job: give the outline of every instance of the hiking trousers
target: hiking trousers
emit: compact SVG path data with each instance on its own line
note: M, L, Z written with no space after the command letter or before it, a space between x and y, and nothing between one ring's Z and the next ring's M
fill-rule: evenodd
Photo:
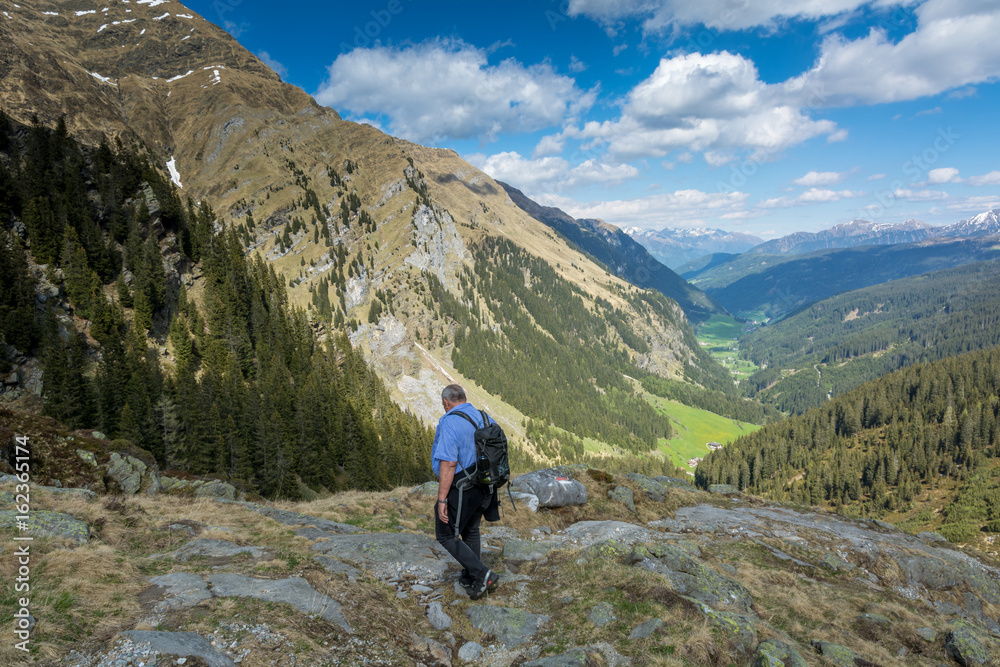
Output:
M492 496L486 490L475 486L468 488L463 492L459 530L460 539L456 539L455 520L458 515L458 491L454 486L450 489L447 500L449 521L447 525L439 519L436 504L434 508L436 538L443 548L456 559L468 575L479 581L485 577L489 569L481 562L481 548L480 525L484 512Z

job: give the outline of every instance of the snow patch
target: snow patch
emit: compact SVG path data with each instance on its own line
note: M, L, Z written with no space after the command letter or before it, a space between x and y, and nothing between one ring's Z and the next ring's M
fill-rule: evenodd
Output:
M193 19L194 17L193 15L185 14L178 14L175 16L182 18Z
M89 72L91 75L104 83L107 83L113 85L111 78L100 75L94 72Z
M179 80L195 72L193 71L195 70L191 70L187 72L187 73L170 78L166 80L169 83Z
M170 14L171 13L167 12L162 15L163 16L155 17L154 16L153 20L161 20L170 16Z
M213 86L221 83L221 77L218 69L214 69L212 78L210 78L210 82L211 82Z
M5 17L9 19L11 18L9 14L5 11L2 12Z
M99 33L101 32L108 27L109 24L104 24L96 31Z
M155 7L163 4L167 4L170 0L138 0L137 4L146 4L151 7Z
M176 159L172 156L170 160L166 164L166 165L171 176L171 181L179 188L183 187L181 183L180 175L176 167Z
M184 41L190 38L190 35L188 35L181 39L181 41Z
M144 27L140 33L140 36L145 35L143 34L147 31L146 30Z
M43 15L55 16L59 16L59 13L57 12L42 12Z
M83 10L79 11L76 11L75 14L78 17L90 14L95 14L98 12L95 10Z

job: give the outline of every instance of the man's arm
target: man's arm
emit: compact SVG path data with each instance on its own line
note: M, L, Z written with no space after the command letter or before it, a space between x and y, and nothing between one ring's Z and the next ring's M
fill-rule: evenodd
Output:
M438 515L442 522L448 523L448 510L446 502L456 471L457 465L457 461L441 461L439 469L439 487L436 506Z

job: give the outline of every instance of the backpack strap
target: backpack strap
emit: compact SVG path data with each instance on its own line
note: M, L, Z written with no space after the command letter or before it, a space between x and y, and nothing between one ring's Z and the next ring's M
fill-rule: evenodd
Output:
M483 422L482 428L486 429L485 428L489 426L491 422L490 418L484 410L480 410L480 415Z
M476 428L476 429L480 428L469 415L461 411L451 411L444 416L458 415L462 417Z

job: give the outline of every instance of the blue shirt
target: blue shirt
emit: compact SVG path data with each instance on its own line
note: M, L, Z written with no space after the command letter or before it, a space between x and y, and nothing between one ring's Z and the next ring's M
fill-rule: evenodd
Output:
M432 465L435 475L440 478L440 461L457 462L456 472L475 466L476 460L474 434L477 427L482 426L482 418L479 412L471 403L466 402L457 405L439 419L436 429L432 449ZM451 414L459 411L468 415L477 424L476 428L463 417ZM495 423L490 417L489 422Z

